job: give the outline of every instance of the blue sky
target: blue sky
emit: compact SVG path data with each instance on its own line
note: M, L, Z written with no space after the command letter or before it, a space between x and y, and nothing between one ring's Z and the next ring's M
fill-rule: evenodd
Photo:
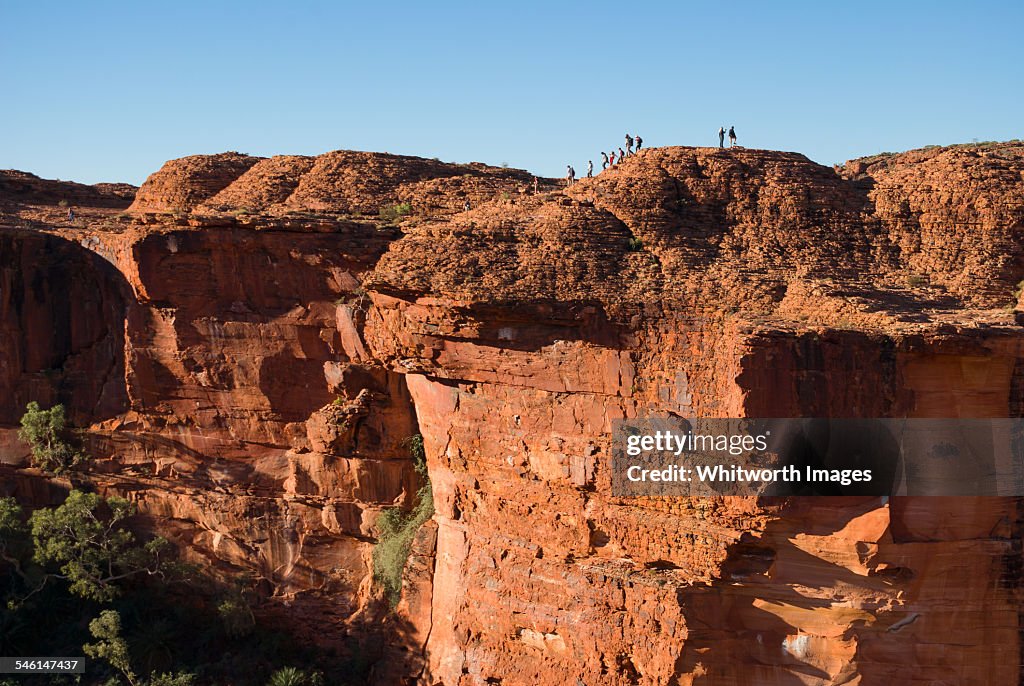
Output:
M735 125L742 145L800 151L825 165L872 153L939 144L1024 137L1024 3L1020 2L593 2L238 2L60 2L0 0L0 168L19 168L52 178L139 183L169 157L234 150L255 154L314 154L334 149L372 150L523 167L540 174L559 176L570 161L579 171L602 150L621 144L625 132L640 133L648 146L715 144L718 125Z

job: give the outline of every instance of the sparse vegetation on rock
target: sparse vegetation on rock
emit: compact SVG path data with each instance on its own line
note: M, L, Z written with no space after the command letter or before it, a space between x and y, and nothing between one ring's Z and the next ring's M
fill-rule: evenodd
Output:
M422 435L415 435L406 440L406 445L414 462L414 466L421 483L410 511L404 512L399 508L390 508L384 511L377 520L378 540L373 552L374 578L381 586L392 607L397 605L401 595L402 575L410 552L413 539L421 526L432 517L434 512L432 488L427 471Z
M273 674L267 684L267 686L321 686L324 682L321 674L317 672L307 672L294 667L284 667Z
M383 207L381 207L379 215L382 221L393 223L401 218L409 215L412 211L412 205L408 202L404 202Z
M38 402L32 401L27 405L25 414L21 417L21 427L18 438L30 445L33 464L43 470L56 475L63 475L85 461L87 456L74 445L71 431L68 425L64 405L58 404L48 410L42 410Z

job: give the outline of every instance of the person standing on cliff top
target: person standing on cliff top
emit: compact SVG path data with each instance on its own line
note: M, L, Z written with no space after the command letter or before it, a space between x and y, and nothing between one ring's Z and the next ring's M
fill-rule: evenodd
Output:
M602 151L601 153L602 157L602 171L606 169L609 165L609 157L607 153Z
M632 154L632 150L634 139L628 133L625 135L626 151L626 155Z
M533 190L534 194L538 194L539 192L539 177L535 176L533 182Z
M575 172L571 165L567 165L566 182L567 187L572 186L575 180Z
M588 160L587 178L592 178L593 176L593 164L592 160Z
M724 148L725 131L724 127L720 127L718 134L719 140L719 148Z
M636 152L639 152L642 146L642 139L638 133L635 138L636 146Z
M730 146L731 147L736 145L737 137L733 126L730 126L729 132Z

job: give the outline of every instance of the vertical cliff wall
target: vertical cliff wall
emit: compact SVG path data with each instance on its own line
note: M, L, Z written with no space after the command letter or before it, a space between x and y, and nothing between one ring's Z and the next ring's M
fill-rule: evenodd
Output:
M424 675L439 683L552 683L579 678L585 683L720 684L833 683L860 677L866 683L956 681L960 683L1017 683L1018 623L1019 503L1012 499L871 498L717 499L617 499L610 496L609 454L613 418L675 414L694 407L731 408L731 416L1007 416L1022 339L1008 334L979 342L949 337L890 337L838 332L821 336L727 330L707 338L706 360L670 340L645 337L642 346L655 359L677 359L676 376L634 363L638 350L579 339L585 324L559 338L535 339L538 326L521 320L519 311L500 323L490 310L486 322L521 347L512 351L495 338L466 336L475 324L466 312L380 297L370 327L376 340L406 341L435 366L417 369L408 379L427 445L438 513L434 567L430 603L410 602L413 622L427 623ZM724 358L732 360L731 384L703 386L689 379L711 378ZM460 327L447 329L445 320L458 316Z
M98 256L61 237L0 228L0 393L6 400L0 406L0 424L16 424L28 401L35 400L45 405L64 403L75 417L88 420L115 416L125 411L127 405L124 359L125 312L131 292L121 274Z

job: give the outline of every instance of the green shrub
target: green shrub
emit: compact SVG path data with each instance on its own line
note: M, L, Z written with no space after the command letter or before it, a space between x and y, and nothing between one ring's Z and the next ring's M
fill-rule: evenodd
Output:
M217 612L223 624L225 632L229 637L236 638L247 636L252 633L255 627L255 617L249 604L240 589L236 589L220 601L217 606Z
M403 217L408 216L412 211L412 205L408 202L403 202L393 205L382 207L379 212L380 218L384 221L392 223Z
M285 667L274 672L268 682L267 686L321 686L323 683L322 675L318 672L308 673L294 667Z
M407 438L403 442L413 460L416 472L423 480L427 479L426 457L422 434L416 434Z
M432 489L427 470L422 436L418 434L405 440L405 444L414 462L414 468L422 484L416 494L412 510L406 513L399 508L387 508L377 520L378 540L373 552L374 578L382 587L391 606L395 607L401 598L402 576L410 552L413 539L421 526L432 517L434 511Z
M642 240L636 237L630 237L627 243L627 250L631 252L638 252L642 250L644 246Z
M63 474L85 461L86 455L76 449L69 440L71 432L67 425L66 413L63 405L59 404L48 410L42 410L37 402L33 401L27 405L26 412L21 419L21 428L18 435L19 439L29 444L32 455L32 463L39 468L56 475Z
M912 288L917 288L929 285L930 281L927 275L912 274L907 276L907 285Z
M146 682L147 686L194 686L195 682L195 675L188 673L163 673L151 675L148 681Z

